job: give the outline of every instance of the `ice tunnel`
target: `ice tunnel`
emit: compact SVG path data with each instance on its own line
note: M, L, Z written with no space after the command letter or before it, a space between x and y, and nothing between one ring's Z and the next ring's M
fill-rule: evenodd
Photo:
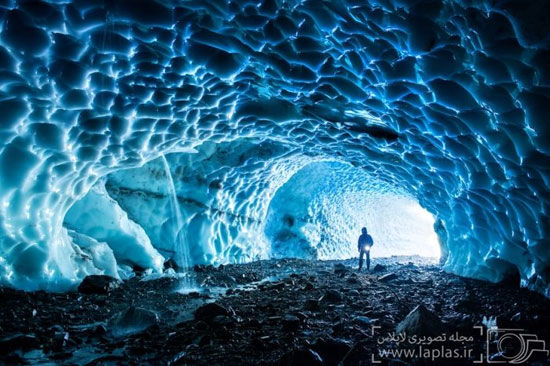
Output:
M550 296L550 123L550 11L548 2L411 0L343 1L246 0L228 1L5 1L0 6L0 282L15 288L61 290L70 288L89 273L103 273L121 277L132 264L161 273L164 260L182 251L182 242L194 263L242 262L266 257L311 253L320 258L348 255L339 243L349 234L346 227L329 235L325 229L351 222L356 206L377 200L375 194L359 198L354 192L374 189L395 195L401 206L415 203L435 220L434 229L441 243L444 269L462 275L496 282L517 271L524 286ZM326 204L338 204L346 214L312 217L307 212L326 212ZM324 184L335 188L332 198L314 192L325 192ZM312 199L300 206L299 191ZM173 215L175 201L182 211L178 219ZM357 173L371 178L358 184Z
M401 187L395 187L391 183L378 180L375 175L370 175L362 170L343 163L331 161L309 163L297 172L277 191L272 200L265 221L265 233L271 244L270 256L275 258L296 257L300 258L345 259L357 256L356 242L362 227L367 227L370 234L375 238L376 244L371 253L371 257L381 257L418 255L426 257L439 258L441 253L439 238L434 231L434 217L425 210Z

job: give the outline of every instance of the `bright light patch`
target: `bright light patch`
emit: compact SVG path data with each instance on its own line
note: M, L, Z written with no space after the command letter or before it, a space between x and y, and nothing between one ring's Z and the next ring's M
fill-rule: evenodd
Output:
M434 218L428 211L421 207L417 201L402 190L349 165L335 162L319 162L310 164L298 172L281 187L271 202L265 228L266 236L272 240L272 257L298 257L326 259L343 259L357 256L357 242L362 227L366 227L373 238L374 245L371 251L372 257L386 257L394 255L415 255L440 258L440 246L438 237L434 230Z
M364 223L375 242L371 252L372 257L385 257L395 255L415 255L439 258L441 254L438 236L434 231L434 218L430 213L419 205L413 198L390 193L380 194L365 191L365 196L358 200L365 203L347 208L358 213L356 224ZM350 241L356 240L360 230L352 229L349 237Z

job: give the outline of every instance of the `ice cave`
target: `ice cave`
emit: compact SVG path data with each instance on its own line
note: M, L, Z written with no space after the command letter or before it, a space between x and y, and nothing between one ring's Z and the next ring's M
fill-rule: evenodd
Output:
M122 282L140 277L165 281L193 276L197 287L226 268L268 263L343 261L355 265L357 236L364 225L374 237L372 259L411 255L436 259L430 264L439 275L491 284L513 283L513 291L550 298L550 3L543 0L148 0L6 0L0 2L0 283L2 290L56 297L74 293L86 277L101 274ZM295 357L316 358L306 352Z

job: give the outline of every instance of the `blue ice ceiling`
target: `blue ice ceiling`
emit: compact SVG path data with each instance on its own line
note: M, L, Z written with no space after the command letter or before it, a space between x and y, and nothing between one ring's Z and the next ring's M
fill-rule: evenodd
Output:
M458 274L496 281L517 268L525 286L550 295L550 190L550 29L548 1L489 1L272 1L2 1L0 12L0 281L21 288L65 289L89 273L119 274L117 267L139 265L158 272L172 247L162 242L162 225L177 233L177 225L169 221L167 203L145 204L152 197L167 196L165 170L156 158L166 153L186 222L179 223L191 244L189 255L212 261L256 259L267 243L261 237L271 201L280 187L305 165L335 159L401 189L435 216L437 231L448 253L445 268Z

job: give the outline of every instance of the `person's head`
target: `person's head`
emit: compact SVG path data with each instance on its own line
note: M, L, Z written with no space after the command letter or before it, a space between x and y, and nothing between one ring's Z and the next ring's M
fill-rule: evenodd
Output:
M367 234L367 230L366 227L363 227L362 230L362 234Z

